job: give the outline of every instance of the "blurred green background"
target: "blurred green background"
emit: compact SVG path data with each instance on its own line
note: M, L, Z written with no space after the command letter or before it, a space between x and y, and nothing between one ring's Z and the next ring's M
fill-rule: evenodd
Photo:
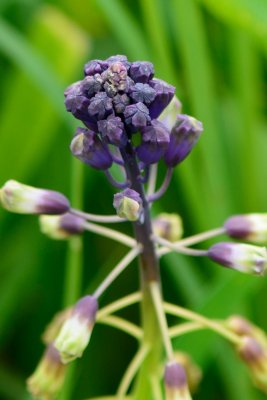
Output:
M267 2L263 0L120 0L0 0L0 79L1 83L0 112L0 185L11 178L33 185L61 191L72 198L74 205L82 205L89 212L112 214L113 188L107 183L102 173L83 167L71 159L68 147L76 123L64 110L63 91L66 86L82 77L83 64L89 59L104 58L114 54L126 54L130 60L149 60L155 64L156 75L177 86L177 95L183 103L183 111L203 121L205 132L193 154L176 170L170 189L153 211L179 212L183 217L186 235L220 226L227 217L236 213L266 212L267 139L266 98L267 76ZM57 310L74 301L78 294L94 288L125 252L124 248L91 234L85 234L83 250L80 242L54 242L40 234L36 218L9 214L0 209L0 398L4 400L23 400L31 398L26 394L24 381L32 372L43 350L39 335ZM234 273L209 262L175 255L168 255L162 259L162 273L165 298L215 318L224 318L231 314L242 313L267 330L266 303L267 281ZM248 373L228 344L213 334L204 332L189 335L174 342L175 348L187 350L203 367L204 379L194 399L259 400L264 398L251 384ZM97 395L112 394L136 348L136 343L123 334L105 326L97 326L88 350L69 381L70 385L61 399L78 400ZM137 270L134 264L107 292L102 301L102 305L135 290L138 284ZM138 322L138 309L132 308L122 314Z

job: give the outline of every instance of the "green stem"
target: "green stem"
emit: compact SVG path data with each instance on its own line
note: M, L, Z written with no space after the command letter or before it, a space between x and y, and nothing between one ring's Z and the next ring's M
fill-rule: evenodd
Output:
M135 339L139 340L142 338L143 332L142 334L142 329L137 326L134 324L122 318L116 316L112 316L111 315L103 317L101 319L97 319L97 322L100 323L111 326L120 330L134 337Z

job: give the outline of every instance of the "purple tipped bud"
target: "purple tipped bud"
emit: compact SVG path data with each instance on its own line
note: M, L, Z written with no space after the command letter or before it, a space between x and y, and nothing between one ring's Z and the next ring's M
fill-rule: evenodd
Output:
M63 386L66 372L66 367L62 363L58 352L52 343L47 348L36 369L34 373L27 379L27 385L29 392L35 397L33 398L52 400L56 398Z
M66 239L74 235L83 233L85 229L84 225L85 221L84 219L74 215L70 213L68 213L58 216L41 215L39 220L41 232L53 239L62 240Z
M142 200L138 192L134 190L130 189L126 189L121 192L114 195L113 205L116 210L118 215L122 218L125 218L130 221L134 221L141 220L143 216L143 205Z
M61 359L63 363L68 363L76 358L81 357L89 342L94 324L98 307L97 299L93 296L85 296L78 301L75 305L69 318L64 323L55 341L55 347L60 353Z
M142 103L141 104L140 102L135 104L129 105L126 107L124 112L125 122L128 126L131 131L135 132L141 128L145 127L150 121L151 120L149 114L148 108Z
M85 76L86 75L91 75L100 74L108 68L108 64L107 61L97 60L92 60L85 64L84 69Z
M152 119L156 119L158 117L171 101L174 95L175 91L175 87L166 83L166 82L158 79L154 79L148 83L155 90L156 94L154 101L150 104L149 108L149 112Z
M240 336L249 336L257 340L261 346L267 349L267 337L265 332L257 326L253 324L252 323L252 322L241 316L237 315L231 315L226 321L226 325L228 329Z
M86 76L82 82L81 80L81 89L86 96L87 97L91 98L92 97L97 93L101 91L102 87L103 81L100 75L98 74L93 75L95 76Z
M113 106L116 113L119 114L123 113L127 105L129 105L130 101L130 98L125 94L119 95L121 94L117 94L112 100L113 102Z
M131 87L130 92L130 96L133 100L136 103L141 102L146 104L147 105L151 104L153 100L154 100L156 95L156 91L150 86L147 84L140 83L136 83L135 85Z
M267 243L267 214L247 214L243 215L238 215L230 217L225 223L224 226L227 234L231 237L238 239L249 241L260 244Z
M127 137L125 132L124 125L120 117L111 116L107 118L109 119L103 120L98 122L98 127L99 131L102 135L102 136L107 138L109 143L113 144L117 146L121 146L125 145L127 141Z
M72 154L83 162L95 168L104 170L110 168L112 164L112 158L107 147L101 141L98 137L95 132L85 128L78 128L74 137L71 143L70 147Z
M136 149L139 160L143 162L147 165L158 162L162 157L166 151L168 147L170 139L170 134L166 127L160 122L156 120L152 120L150 125L145 127L141 129L142 137L142 141L141 145Z
M265 247L260 247L246 244L238 243L225 242L221 243L218 243L212 246L208 251L208 255L210 259L222 265L244 273L247 273L253 275L263 275L266 273L267 265L267 252Z
M183 161L191 151L198 139L200 135L203 130L202 123L198 121L192 117L185 115L179 115L176 123L171 132L169 145L164 157L166 163L169 167L173 167Z
M0 190L0 202L4 208L11 212L25 214L49 214L54 215L66 213L70 207L69 201L65 196L58 192L42 189L35 188L27 185L22 184L14 180L8 180Z
M108 97L106 93L102 92L100 92L95 95L91 100L90 104L88 108L88 114L92 117L93 117L97 120L102 120L106 118L113 113L113 107L111 98Z
M175 361L179 363L184 369L187 377L187 381L190 392L195 392L197 389L202 378L202 372L198 365L197 365L187 353L181 352L175 352Z
M148 62L144 62L136 61L138 62L134 62L131 64L130 73L130 77L136 82L146 83L150 81L153 78L154 74L154 67L152 63Z
M173 361L166 364L165 369L164 376L164 380L166 395L166 400L187 400L191 399L187 384L187 378L184 369L180 363Z

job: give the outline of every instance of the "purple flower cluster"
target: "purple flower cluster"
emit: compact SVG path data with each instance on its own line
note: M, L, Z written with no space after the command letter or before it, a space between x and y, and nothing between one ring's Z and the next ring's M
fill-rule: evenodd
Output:
M79 128L73 140L71 147L73 154L84 162L97 169L108 169L112 163L109 145L113 145L119 148L126 146L134 133L141 132L141 143L136 149L137 157L146 165L156 162L165 155L170 139L170 132L165 125L156 120L172 99L175 91L174 87L161 80L154 78L154 68L151 62L129 62L125 56L118 55L110 57L106 60L94 60L87 63L84 68L85 78L69 86L65 92L65 103L67 111L71 112L75 117L83 122L86 128Z

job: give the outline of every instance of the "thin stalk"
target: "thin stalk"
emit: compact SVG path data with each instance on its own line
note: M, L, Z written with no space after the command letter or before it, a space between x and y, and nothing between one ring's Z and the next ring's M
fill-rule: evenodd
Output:
M119 242L127 246L132 248L132 247L136 246L136 241L132 238L124 234L112 229L104 227L88 222L87 221L84 225L85 229L89 231L100 235L114 240Z
M173 360L174 356L172 345L169 336L168 330L168 326L165 313L164 311L162 298L161 296L161 292L158 283L154 282L150 282L150 288L151 294L156 312L157 317L159 326L160 328L162 339L165 349L168 360Z
M217 236L221 235L225 233L225 228L221 227L203 232L175 242L173 244L178 247L179 246L188 246L199 243L201 242ZM172 249L165 247L161 247L163 248L158 249L157 254L160 256L164 255L170 252L171 250Z
M124 297L106 306L98 311L97 316L100 319L108 315L120 310L126 307L134 304L140 301L142 296L140 292L137 292L130 295Z
M155 378L155 376L151 377L150 376L150 381L151 389L153 397L153 400L163 400L162 389L161 390L161 385L158 379Z
M117 392L117 396L118 400L124 400L126 394L128 390L133 379L148 353L149 349L149 345L143 344L139 349L134 357L128 366L124 375L121 381Z
M73 208L68 211L72 214L85 219L93 222L104 223L114 223L125 222L126 220L116 215L99 215L87 213L80 210L78 210Z
M194 256L205 256L208 254L207 250L200 250L187 248L180 245L181 244L178 245L175 243L170 242L167 240L159 237L155 235L153 235L153 240L157 243L170 248L170 249L182 254Z
M162 184L160 188L154 193L149 196L148 197L148 202L150 203L155 201L161 198L168 188L172 177L173 172L173 168L168 168L166 175Z
M130 251L114 268L107 276L95 291L93 295L95 296L93 297L99 298L103 293L113 282L125 269L136 257L142 250L142 245L138 245Z
M239 345L241 341L240 337L224 327L219 323L215 321L209 319L192 311L186 309L179 306L168 303L164 303L164 308L165 312L175 316L190 320L191 321L197 322L210 329L222 336L234 344Z
M156 163L151 165L150 170L148 183L147 192L147 196L148 196L152 195L155 191L157 179L158 169L158 164Z
M108 316L102 317L101 319L97 318L97 323L108 325L116 328L134 337L135 339L140 340L142 337L142 329L137 326L134 324L122 318L116 316L112 316L110 315Z
M207 328L208 327L204 326L198 322L188 322L180 324L171 327L170 329L169 327L169 336L170 338L174 338L185 334L193 332L198 330L207 329Z

